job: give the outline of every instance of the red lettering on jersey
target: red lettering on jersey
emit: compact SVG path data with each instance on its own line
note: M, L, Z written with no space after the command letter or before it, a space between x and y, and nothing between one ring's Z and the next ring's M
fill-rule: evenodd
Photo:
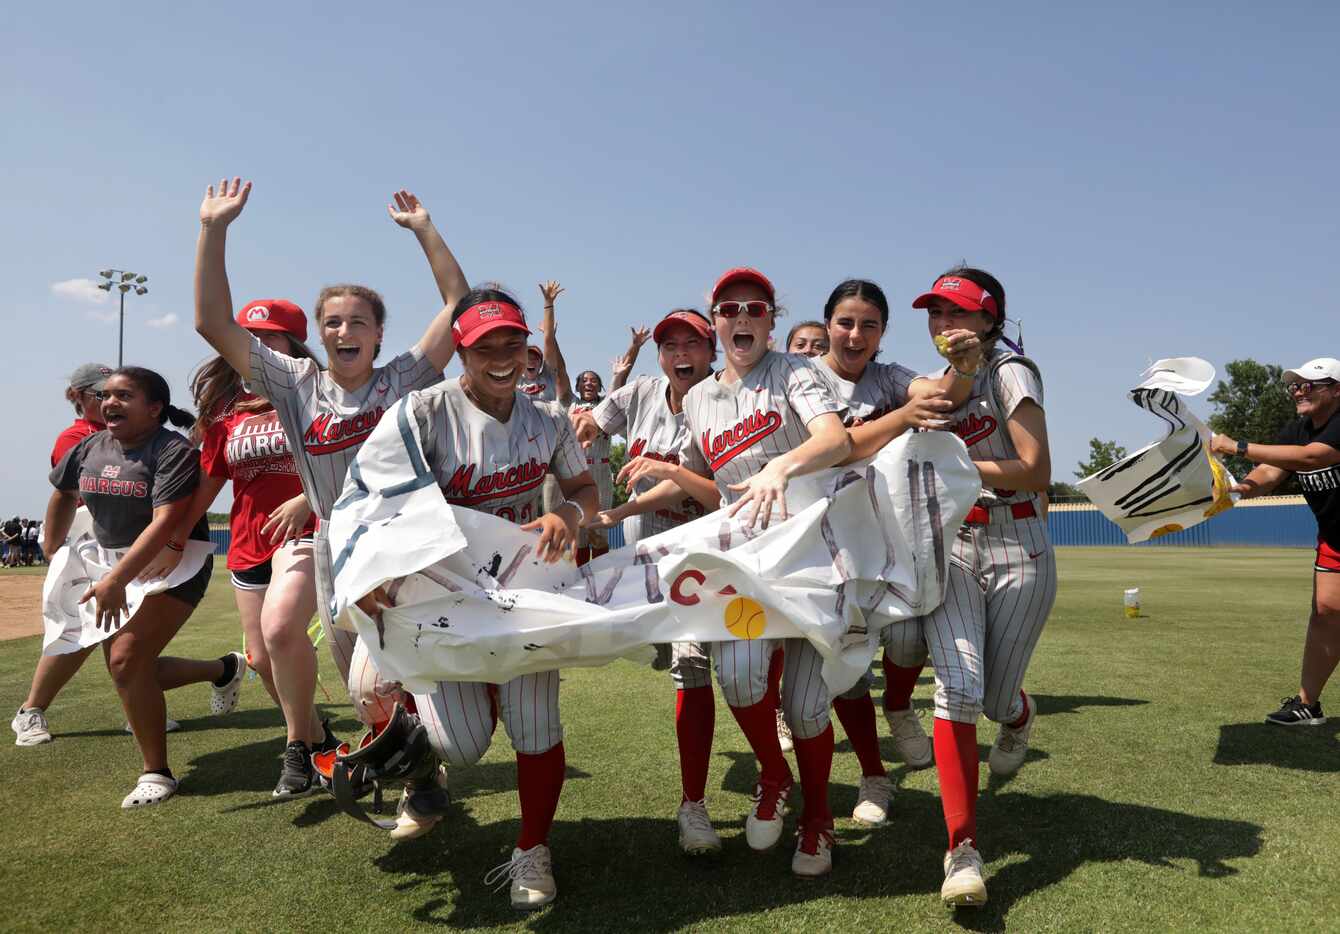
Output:
M778 429L782 423L782 416L773 410L766 413L757 408L754 413L747 416L731 427L715 435L706 430L701 437L702 449L711 470L715 473L737 456Z
M522 392L530 396L534 396L542 394L546 391L548 385L541 383L535 383L526 385L521 387Z
M989 437L997 429L997 423L993 416L979 416L974 413L967 418L955 423L952 430L964 441L965 445L970 446Z
M541 463L532 458L527 463L516 465L481 476L478 481L473 480L478 465L471 464L457 467L443 490L444 499L452 505L473 506L489 500L515 496L537 488L542 484L549 470L548 464Z
M658 453L658 452L646 452L647 444L646 439L635 439L627 453L627 460L630 461L640 456L656 461L679 465L679 457L677 452Z
M380 406L372 410L339 419L328 413L318 415L305 432L303 440L304 447L309 454L318 455L331 454L361 444L375 428L386 411Z

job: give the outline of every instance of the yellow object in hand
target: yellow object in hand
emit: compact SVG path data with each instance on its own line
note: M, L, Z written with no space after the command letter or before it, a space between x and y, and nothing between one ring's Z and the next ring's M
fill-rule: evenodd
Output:
M937 351L945 358L949 358L949 339L943 335L936 335L933 339Z

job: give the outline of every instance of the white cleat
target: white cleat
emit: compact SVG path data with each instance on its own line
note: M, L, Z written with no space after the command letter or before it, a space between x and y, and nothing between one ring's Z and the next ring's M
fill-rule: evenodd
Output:
M236 669L233 678L222 687L211 685L212 693L210 707L212 715L221 715L229 713L237 707L239 701L241 688L248 669L247 661L241 653L233 652L236 662Z
M749 847L756 851L769 851L780 841L783 831L783 819L786 813L786 804L794 782L788 778L783 785L769 781L760 781L756 786L752 807L745 824L746 838Z
M777 728L779 743L782 752L791 752L794 748L794 743L792 733L780 707L776 712Z
M499 890L510 881L510 899L512 907L519 910L534 910L550 903L556 898L556 885L552 872L552 861L549 849L546 845L540 844L528 850L514 849L510 860L491 870L484 878L485 885L497 884Z
M713 827L705 805L705 801L687 801L681 804L677 817L679 832L679 844L683 852L690 856L701 856L719 853L722 849L722 842Z
M889 725L898 758L912 768L924 768L933 762L933 749L932 742L923 729L916 711L910 708L904 711L893 711L885 710L885 716Z
M987 903L987 894L983 874L983 863L978 851L973 848L969 838L945 854L943 862L945 877L941 892L942 903L951 907L978 906Z
M885 825L888 820L889 805L893 789L892 782L885 776L863 776L860 782L857 803L852 812L852 818L859 823L874 827Z
M831 827L824 823L802 827L798 835L797 846L792 862L792 871L798 877L811 879L821 877L831 872L833 859L832 852L835 845L835 839Z
M991 773L1005 778L1016 773L1023 763L1029 748L1029 739L1037 714L1035 703L1025 692L1023 695L1027 706L1027 717L1025 723L1017 729L1004 724L1000 726L998 735L990 751L988 761Z
M16 713L11 722L11 726L16 735L15 745L22 747L36 746L53 740L43 709L34 707L26 709L20 708Z

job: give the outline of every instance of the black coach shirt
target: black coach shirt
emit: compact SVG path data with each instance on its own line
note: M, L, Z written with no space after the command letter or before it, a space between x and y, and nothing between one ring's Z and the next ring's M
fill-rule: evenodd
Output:
M68 451L50 473L51 483L59 490L79 493L92 516L95 538L106 549L128 549L151 522L154 508L181 500L194 494L200 479L199 454L183 436L163 426L159 431L138 448L125 451L106 429L86 437ZM203 516L192 531L191 538L209 541L207 524Z
M1317 519L1319 537L1333 548L1340 548L1340 464L1311 471L1299 471L1295 474L1308 504ZM1286 425L1279 435L1278 444L1305 446L1318 441L1340 450L1340 412L1336 412L1322 428L1316 428L1309 417L1303 417Z

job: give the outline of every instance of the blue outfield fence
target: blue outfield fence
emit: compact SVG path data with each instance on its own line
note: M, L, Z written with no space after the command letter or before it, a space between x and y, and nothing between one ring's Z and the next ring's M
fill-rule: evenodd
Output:
M1210 520L1185 531L1170 534L1142 544L1148 546L1202 546L1316 547L1316 520L1301 496L1263 498L1244 502ZM1113 546L1126 544L1125 534L1090 503L1058 503L1051 506L1048 516L1050 537L1055 546ZM211 528L210 535L218 553L226 553L230 538L229 529ZM622 548L625 542L622 526L608 530L607 536L611 549Z

